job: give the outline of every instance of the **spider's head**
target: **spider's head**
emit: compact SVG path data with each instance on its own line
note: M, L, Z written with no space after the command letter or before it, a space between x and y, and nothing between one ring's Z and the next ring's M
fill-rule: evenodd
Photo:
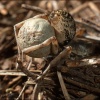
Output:
M51 23L56 24L57 24L61 16L60 12L58 10L56 11L52 11L49 16L49 20L51 21Z
M73 39L74 36L76 32L76 28L74 19L73 18L67 11L62 10L58 10L56 11L52 11L49 16L48 18L51 24L55 29L58 33L57 35L56 33L57 39L58 37L58 42L62 43L67 41L68 42Z

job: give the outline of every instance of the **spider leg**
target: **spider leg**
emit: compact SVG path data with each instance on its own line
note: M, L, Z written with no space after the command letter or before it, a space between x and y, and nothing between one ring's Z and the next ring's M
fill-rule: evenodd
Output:
M19 23L14 25L14 30L16 41L17 41L17 37L19 30L24 23L26 21L23 21ZM21 51L18 45L18 44L17 42L18 51L19 58L21 59ZM23 60L23 53L22 55L22 62Z
M33 17L34 18L42 18L48 20L48 14L46 13L44 14L40 14Z
M45 77L48 72L51 68L52 67L57 66L62 60L67 58L68 56L68 54L69 56L72 50L72 48L73 47L69 46L67 47L60 53L59 54L58 56L57 56L52 60L44 71L42 75L38 77L37 77L35 81L39 81L40 79Z
M57 54L58 52L58 43L55 36L53 36L43 42L37 45L26 48L22 50L23 53L27 53L26 54L38 49L40 49L47 46L51 44L52 46L52 50L53 54Z
M59 50L59 47L58 42L55 36L54 39L50 42L52 43L51 47L52 51L53 54L57 54Z

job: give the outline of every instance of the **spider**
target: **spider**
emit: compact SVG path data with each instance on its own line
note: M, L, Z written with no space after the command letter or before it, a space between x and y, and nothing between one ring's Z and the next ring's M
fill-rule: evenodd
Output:
M37 15L32 18L26 20L19 23L15 25L14 26L14 30L17 43L18 47L18 51L20 55L21 51L23 53L30 56L30 57L39 58L49 56L47 55L51 54L55 55L62 49L60 48L68 44L74 37L76 32L76 28L74 19L73 18L67 11L61 10L56 10L58 11L53 11L48 14L49 13Z
M15 35L18 47L19 59L20 57L20 53L22 53L22 61L17 63L19 64L17 65L21 65L21 62L23 62L23 53L31 57L32 59L33 57L36 58L46 57L50 54L51 54L55 55L59 53L59 55L54 58L48 65L46 69L41 73L43 74L34 79L34 77L31 78L36 82L40 82L39 80L43 79L43 78L47 73L50 69L51 67L58 63L63 61L64 58L70 54L71 48L70 46L66 48L61 52L60 52L62 47L68 44L74 37L76 32L76 28L74 19L73 18L68 12L61 10L56 10L58 11L53 11L49 14L41 14L34 17L26 20L19 23L14 26ZM32 64L32 60L31 59L30 65ZM28 70L29 68L31 66L28 66ZM24 71L23 72L28 76Z

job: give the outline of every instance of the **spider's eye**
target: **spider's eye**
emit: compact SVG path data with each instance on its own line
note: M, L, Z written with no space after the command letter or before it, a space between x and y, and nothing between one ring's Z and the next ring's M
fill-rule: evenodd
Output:
M59 17L61 15L57 13L51 13L50 16L51 20L53 18Z
M49 17L52 18L53 18L55 14L53 13L51 13Z

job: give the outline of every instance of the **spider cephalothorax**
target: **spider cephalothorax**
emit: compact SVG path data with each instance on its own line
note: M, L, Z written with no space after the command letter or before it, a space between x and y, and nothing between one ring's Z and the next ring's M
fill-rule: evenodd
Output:
M49 18L48 18L51 23L51 24L55 29L57 32L55 35L56 35L57 39L60 44L64 45L71 41L75 35L76 31L75 21L74 20L72 16L67 12L63 10L59 10L55 11L52 11L49 16Z

